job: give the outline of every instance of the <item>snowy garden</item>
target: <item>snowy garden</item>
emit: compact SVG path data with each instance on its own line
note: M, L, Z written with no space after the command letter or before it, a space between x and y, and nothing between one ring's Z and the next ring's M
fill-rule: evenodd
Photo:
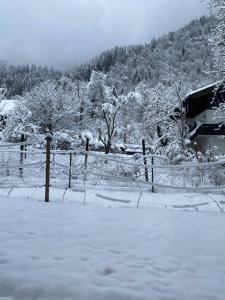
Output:
M225 46L224 42L225 22L225 9L224 0L208 0L208 4L215 15L208 17L204 16L186 26L143 45L119 47L104 52L88 63L67 72L57 71L47 67L4 65L0 56L0 300L225 300L225 154L215 146L214 140L216 135L223 147L225 126L224 82L225 68ZM206 127L211 129L211 144L202 149L194 139L209 109L210 120ZM188 116L186 108L194 98L195 105L192 120ZM206 105L205 98L209 88L213 89ZM201 94L203 102L197 101L196 92ZM184 101L189 95L193 97L189 104ZM218 92L221 100L214 106L217 100ZM215 133L213 125L218 125Z
M126 191L118 192L96 188L88 190L87 201L84 207L82 192L68 191L62 204L63 191L54 188L52 192L52 202L48 204L41 201L44 192L43 187L34 193L33 189L14 189L7 197L8 190L1 190L0 208L0 238L1 242L0 257L0 298L6 300L33 300L37 299L48 300L54 299L105 300L122 299L127 300L196 299L224 299L225 292L224 285L225 268L224 261L225 240L224 235L224 217L217 205L224 207L224 195L185 193L144 193L138 211L135 204L140 193ZM106 200L109 195L118 201ZM122 202L118 199L129 200Z

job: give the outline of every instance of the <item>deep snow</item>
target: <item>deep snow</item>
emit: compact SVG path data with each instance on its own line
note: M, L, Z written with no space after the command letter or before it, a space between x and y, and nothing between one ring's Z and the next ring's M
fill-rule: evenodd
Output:
M56 299L101 300L184 300L225 299L225 216L221 213L213 199L218 200L218 204L222 206L225 195L212 195L214 196L191 194L157 194L145 193L141 200L139 209L135 209L138 193L103 191L105 190L89 190L86 199L87 206L82 205L83 197L82 193L67 193L62 204L62 190L51 194L53 202L47 204L39 201L43 191L37 191L34 195L32 190L14 190L7 199L7 191L1 192L0 205L0 299L9 300L16 299L31 300L35 299L46 300ZM121 200L131 200L130 203L112 201L96 196L97 194ZM208 203L207 205L198 206L199 212L193 204Z

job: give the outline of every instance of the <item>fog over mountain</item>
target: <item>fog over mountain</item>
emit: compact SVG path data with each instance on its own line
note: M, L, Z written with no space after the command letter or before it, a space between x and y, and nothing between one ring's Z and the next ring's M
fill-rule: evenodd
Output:
M181 1L177 0L73 0L41 0L37 1L23 0L0 0L0 34L1 38L0 55L0 60L4 60L11 64L38 64L52 66L62 70L69 69L86 61L104 50L117 46L144 43L148 42L154 37L158 37L163 34L176 29L184 25L194 18L203 15L206 11L206 5L198 0Z

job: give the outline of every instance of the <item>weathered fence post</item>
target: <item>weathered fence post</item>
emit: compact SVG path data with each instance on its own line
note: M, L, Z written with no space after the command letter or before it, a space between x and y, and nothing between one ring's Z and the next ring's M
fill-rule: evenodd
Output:
M154 158L152 155L151 162L152 166L151 171L151 178L152 176L151 180L153 184L154 182L154 166L153 168L154 164ZM154 191L154 187L152 184L152 193L156 192Z
M69 190L71 188L71 184L72 172L72 153L70 153L69 156L70 156L69 159L69 186L68 184Z
M86 141L85 152L86 150L85 157L85 171L87 168L88 154L87 152L89 151L89 140L87 137Z
M145 177L146 181L149 181L148 172L147 161L146 154L146 150L145 139L142 139L142 147L144 159L145 171Z
M50 180L50 166L51 160L50 162L51 148L52 135L51 134L47 134L45 140L46 138L47 143L46 144L46 170L45 187L45 202L49 202L49 196Z
M21 153L20 151L20 169L19 167L20 174L21 179L23 175L23 166L24 150L24 146L25 145L21 144L20 149ZM23 143L25 142L25 135L23 134L21 134L21 138L20 142Z
M84 169L85 173L84 171L84 181L86 181L86 173L88 158L89 144L89 140L87 137L86 141L85 152L85 156Z

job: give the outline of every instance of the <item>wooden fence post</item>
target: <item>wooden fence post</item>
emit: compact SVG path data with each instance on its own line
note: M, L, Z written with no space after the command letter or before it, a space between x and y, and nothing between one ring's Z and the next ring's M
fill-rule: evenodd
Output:
M151 171L151 178L152 176L151 180L153 184L154 182L154 166L153 168L154 164L154 158L152 155L151 162L152 166ZM152 184L152 193L154 193L154 187Z
M85 171L87 169L88 155L88 153L87 153L89 150L89 140L87 137L86 141L85 152L86 150L85 157Z
M46 170L45 187L45 202L49 202L49 196L50 180L50 166L51 160L50 162L51 148L52 135L51 134L47 134L45 140L46 138L47 143L46 144Z
M84 174L84 181L86 181L86 173L88 158L88 153L87 153L89 149L89 140L87 137L86 141L85 152L86 150L85 155L84 170L85 171Z
M146 154L146 150L145 139L142 139L142 147L144 159L145 171L145 177L146 181L149 181L148 172L147 161Z

